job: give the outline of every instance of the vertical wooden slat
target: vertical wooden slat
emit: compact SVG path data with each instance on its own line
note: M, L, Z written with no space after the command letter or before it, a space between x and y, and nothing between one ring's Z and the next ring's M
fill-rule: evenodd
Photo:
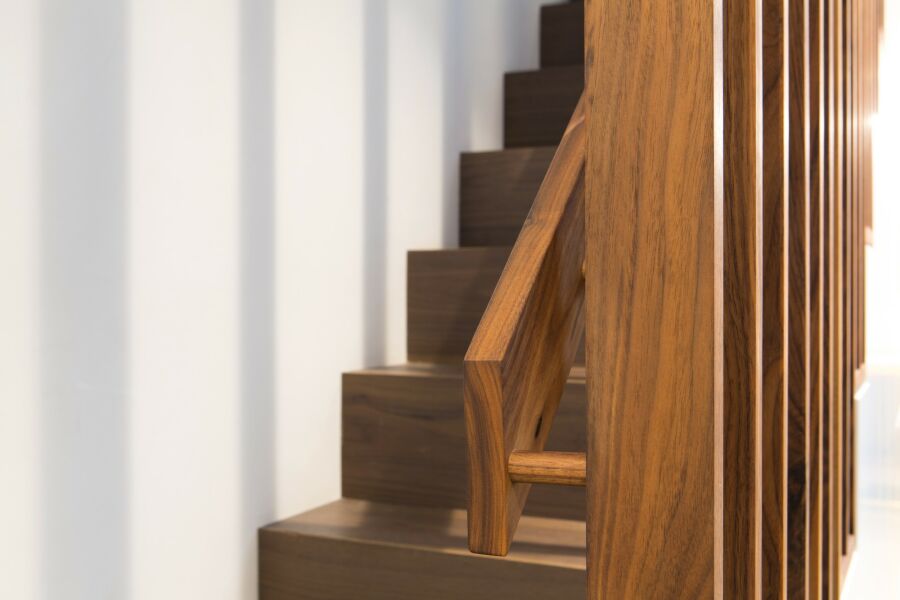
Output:
M832 198L830 203L832 211L832 242L830 249L832 256L830 293L832 298L833 331L831 359L832 371L832 386L830 436L832 443L832 464L830 469L833 502L831 528L831 571L830 586L832 597L837 598L840 593L840 572L843 536L842 501L843 496L841 487L843 450L842 437L843 393L843 310L842 243L843 155L843 0L831 0L833 11L831 33L834 50L834 59L831 65L834 105L832 118L833 150L832 164L834 169Z
M810 282L809 291L810 305L809 354L810 395L809 406L809 485L808 489L809 527L807 562L808 596L811 600L822 599L823 451L822 435L823 411L823 352L824 300L823 296L824 262L824 143L824 21L823 0L809 0L809 95L810 150L809 154L810 186Z
M756 599L761 598L762 438L762 132L762 0L738 0L724 4L724 263L724 528L724 597Z
M862 364L866 364L866 280L865 257L866 247L871 243L872 227L872 214L873 188L871 120L875 108L874 104L875 98L875 50L877 42L876 9L877 0L867 0L865 4L866 9L865 20L865 53L864 76L865 111L863 123L864 135L864 174L865 182L863 200L863 259L861 275L861 307L860 330L861 340L860 357Z
M763 319L763 598L783 600L787 592L787 343L788 205L787 198L788 170L787 132L788 65L787 44L788 8L786 0L764 0L763 15L764 147L763 170L763 278L764 282Z
M851 94L853 105L851 117L852 145L852 164L853 182L851 198L851 203L853 219L852 224L852 270L851 274L852 296L851 330L853 343L852 366L854 374L859 365L859 330L857 326L859 309L859 286L860 214L859 210L860 184L860 133L859 77L860 73L859 66L860 45L859 34L859 21L861 0L851 3L853 16L851 34L852 51L851 74Z
M855 365L858 370L862 365L862 331L861 326L862 304L862 283L864 236L863 196L864 192L864 149L863 140L864 98L863 93L864 71L864 49L865 41L863 37L864 0L859 0L856 4L856 13L855 34L856 38L855 85L856 108L855 115L855 123L856 155L855 164L857 172L856 192L854 209L856 217L855 236L855 250L856 254L855 273L855 304L854 327L856 331L856 342Z
M868 84L867 89L868 98L867 107L867 117L871 117L873 113L877 111L877 83L878 47L880 34L878 25L881 0L868 0L867 5L868 13L866 39L868 43L867 63L866 67ZM871 233L873 222L872 218L873 184L871 136L871 124L867 121L866 127L867 163L867 190L864 209L864 224L867 234ZM863 338L865 341L865 330L863 326ZM863 357L865 361L865 345L863 351Z
M836 242L838 254L838 282L839 314L838 321L839 335L838 344L840 349L839 360L840 377L839 381L840 391L839 401L838 440L840 450L838 483L840 496L839 549L839 571L843 570L843 560L848 541L846 527L847 520L846 483L847 454L846 433L848 390L853 385L848 376L849 346L848 323L847 312L849 307L848 286L849 259L847 252L849 214L847 208L850 180L848 169L848 116L850 107L847 94L848 84L847 70L849 62L848 39L849 0L839 0L840 7L839 18L839 36L840 54L838 87L839 97L838 129L839 133L839 178L840 184L838 194L838 238Z
M855 467L854 434L854 412L855 408L853 398L856 388L856 376L859 339L858 330L856 326L858 309L859 218L858 203L859 188L858 147L858 116L859 112L857 91L858 83L858 40L857 29L859 0L851 2L852 21L851 28L852 60L850 64L851 78L850 94L852 101L852 107L850 127L851 131L851 158L852 186L849 201L849 209L852 217L850 238L851 242L850 294L851 298L851 307L848 326L852 339L850 369L852 383L849 391L848 408L849 421L847 429L848 447L848 522L847 528L848 536L854 536L854 497L853 484Z
M809 54L808 37L809 0L789 0L788 52L789 58L789 178L788 191L789 219L788 354L788 598L806 600L808 589L806 562L808 549L809 412L809 267L810 263L809 188Z
M846 475L846 534L848 538L848 545L844 553L848 556L853 545L853 497L852 488L854 464L853 419L854 404L853 399L856 387L857 347L858 331L855 326L857 307L857 287L856 283L858 254L857 249L857 201L858 185L856 119L858 107L855 91L857 73L855 67L857 56L856 24L858 0L851 0L848 5L850 19L848 25L848 46L850 50L850 58L847 69L848 77L848 97L850 104L850 110L848 114L848 164L849 182L847 199L848 229L847 235L848 253L847 283L848 287L847 331L849 342L847 366L849 382L847 389L847 420L845 431L847 448Z
M859 145L859 118L860 114L859 97L859 11L861 0L857 0L851 3L852 10L851 35L852 59L850 67L851 75L851 87L850 92L852 100L851 126L852 142L852 191L850 199L852 214L852 262L851 281L852 307L850 328L852 333L852 366L854 373L858 365L859 347L858 327L856 328L858 309L859 217L860 170L859 165L860 152Z
M640 0L618 2L586 1L587 166L586 171L586 363L588 379L588 586L590 598L721 598L723 594L723 434L722 263L723 259L722 152L722 0L687 0L675 3Z
M824 101L823 111L824 115L823 132L824 136L822 161L824 178L823 221L824 246L823 251L823 319L822 323L823 339L822 382L822 486L822 599L827 600L836 600L835 590L832 579L834 568L833 546L834 542L834 475L832 471L834 462L834 445L832 427L833 417L834 379L833 357L834 347L834 295L833 291L834 239L833 209L835 176L834 109L835 96L834 91L834 0L822 0L824 55L823 67Z
M871 134L870 119L873 109L873 81L874 47L877 37L877 33L874 26L875 0L867 0L865 4L865 28L863 37L865 44L864 77L865 110L864 121L864 140L865 158L864 162L865 172L865 186L863 202L863 218L864 240L868 245L869 241L868 231L871 227L871 174ZM863 362L865 362L865 330L863 326ZM865 284L863 284L863 298L865 298ZM862 277L865 282L865 270Z
M858 22L856 31L859 49L859 57L857 61L858 76L857 89L858 106L857 119L857 137L858 151L857 166L858 170L857 215L857 310L855 326L857 330L857 367L862 368L864 363L863 358L863 337L862 316L864 311L863 300L863 283L865 240L865 216L864 212L866 179L865 166L865 124L866 118L865 91L865 57L867 41L865 37L865 16L868 0L860 0L858 7Z
M842 560L847 553L849 541L849 473L851 456L849 450L849 410L852 399L853 376L852 363L852 332L850 328L850 316L852 308L851 282L852 264L852 213L850 200L853 187L851 118L852 114L851 81L850 66L852 62L851 34L852 18L852 0L843 0L842 23L842 47L843 51L842 70L842 191L841 195L842 213L841 227L842 237L839 247L842 255L842 285L841 294L843 299L842 312L842 369L843 373L841 438L842 450L841 490L842 496L842 548L841 552Z

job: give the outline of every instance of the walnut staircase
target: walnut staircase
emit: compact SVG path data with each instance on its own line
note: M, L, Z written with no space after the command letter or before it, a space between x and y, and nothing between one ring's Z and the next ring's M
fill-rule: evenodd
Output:
M855 395L865 379L865 241L872 214L872 119L876 106L881 0L603 1L545 6L541 15L541 70L506 75L504 151L464 154L461 161L460 249L411 252L408 264L408 364L349 373L343 380L343 499L262 529L258 540L262 599L354 599L779 598L838 599L855 547Z
M461 155L460 249L411 251L408 258L408 364L346 373L343 378L342 500L263 528L259 535L260 597L264 600L309 599L350 600L383 599L580 599L585 597L585 488L534 486L509 555L501 558L471 554L467 548L466 505L466 434L463 406L463 357L583 89L584 4L576 2L544 6L541 11L541 69L505 75L504 150ZM576 367L568 380L546 449L585 452L585 384L583 367Z

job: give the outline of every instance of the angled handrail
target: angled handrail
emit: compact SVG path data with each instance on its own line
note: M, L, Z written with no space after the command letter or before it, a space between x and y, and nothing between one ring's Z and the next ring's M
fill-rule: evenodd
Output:
M585 147L584 100L582 96L569 123L465 357L464 376L465 413L469 454L468 526L470 551L485 554L506 555L532 482L584 485L584 456L541 456L551 425L583 333L584 183ZM511 474L510 459L515 451L515 462Z

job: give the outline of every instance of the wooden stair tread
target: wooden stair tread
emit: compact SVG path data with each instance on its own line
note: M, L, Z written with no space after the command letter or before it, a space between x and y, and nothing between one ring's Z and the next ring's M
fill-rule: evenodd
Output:
M362 370L343 374L342 437L342 486L343 496L380 502L447 508L464 508L466 504L466 443L463 404L462 363L450 364L411 363L396 366ZM583 366L572 370L546 445L549 451L585 452L586 391ZM571 519L584 519L585 498L583 489L541 485L533 486L525 514Z
M258 536L260 569L259 588L261 600L453 600L461 598L473 600L581 600L586 594L585 523L555 519L524 517L510 556L503 558L479 556L468 553L465 511L421 508L343 499L262 528Z
M492 560L497 558L470 554L467 545L466 511L461 509L445 509L396 505L345 498L262 528L267 534L292 536L299 535L332 538L346 541L378 545L406 546L422 551ZM523 517L515 542L506 561L556 566L560 568L584 570L585 566L585 524L579 521L538 517Z

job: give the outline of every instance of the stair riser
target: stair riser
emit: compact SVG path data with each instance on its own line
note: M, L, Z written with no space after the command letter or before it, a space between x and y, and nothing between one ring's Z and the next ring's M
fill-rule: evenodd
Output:
M504 83L505 110L504 115L504 147L543 146L558 144L576 106L583 89L584 71L582 67L557 67L533 71L507 74Z
M554 147L512 149L496 152L464 153L461 158L460 207L460 245L465 246L500 246L509 247L513 245L532 205L555 152Z
M426 251L409 252L408 260L407 335L409 361L455 363L462 360L504 267L509 253L509 248L468 248L456 250ZM576 363L583 364L583 343L576 358Z
M547 67L569 65L584 65L584 5L581 1L571 3L543 6L541 10L541 67Z
M462 360L508 257L509 248L480 248L445 251L413 251L408 254L407 334L408 356L410 361L433 362L456 362Z
M390 503L435 507L466 508L466 444L461 377L393 376L363 372L345 374L343 381L343 495L347 497ZM573 379L567 385L546 448L550 450L584 452L586 447L585 428L585 386L583 380ZM532 489L525 512L532 515L584 520L584 488L536 485Z

